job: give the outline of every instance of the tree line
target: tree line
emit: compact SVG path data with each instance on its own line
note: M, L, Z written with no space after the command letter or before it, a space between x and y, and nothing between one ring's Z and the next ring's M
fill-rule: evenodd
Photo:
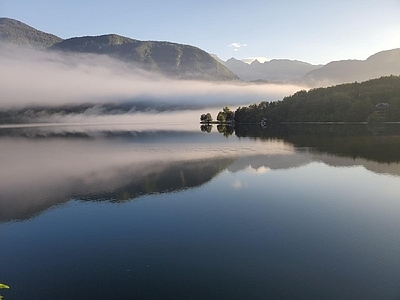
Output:
M217 116L218 121L228 118L227 111L230 111L229 118L237 124L244 124L259 123L265 117L269 123L302 122L358 122L377 121L396 122L400 121L400 76L393 76L383 77L378 79L374 79L360 83L356 82L347 84L343 84L325 88L316 88L308 91L304 90L299 91L292 95L286 97L279 101L270 102L264 101L258 104L253 104L246 107L238 107L235 112L231 112L226 106Z
M230 123L234 121L235 113L236 112L231 111L229 107L225 106L222 111L219 112L217 116L216 121L214 121L211 114L210 113L202 114L200 117L201 124L202 123Z
M359 83L343 84L326 88L320 88L312 89L308 91L302 90L277 102L263 102L245 107L239 107L235 113L235 121L238 123L254 123L259 122L263 117L267 118L269 123L290 122L366 122L370 118L381 117L383 121L400 121L400 76L390 76ZM379 107L382 103L387 104L387 106Z

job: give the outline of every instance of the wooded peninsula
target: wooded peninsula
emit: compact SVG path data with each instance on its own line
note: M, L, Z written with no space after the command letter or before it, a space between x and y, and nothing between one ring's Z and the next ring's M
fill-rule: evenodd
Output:
M247 107L238 107L234 113L227 106L217 116L217 123L251 124L263 122L270 124L278 123L299 122L332 122L336 123L343 122L366 122L370 123L381 122L400 122L400 76L393 76L383 77L378 79L374 79L360 83L356 82L348 84L343 84L325 88L316 88L308 91L304 90L298 91L293 95L286 97L280 101L269 102L265 101L258 104L253 104ZM200 121L203 123L212 123L212 116L208 113L201 116Z

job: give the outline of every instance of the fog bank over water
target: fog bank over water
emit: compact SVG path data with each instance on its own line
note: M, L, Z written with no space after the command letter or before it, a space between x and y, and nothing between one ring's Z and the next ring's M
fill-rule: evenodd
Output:
M173 80L154 73L147 72L137 68L132 64L123 62L103 55L77 54L25 49L0 44L0 87L2 94L0 101L0 109L20 109L24 107L39 106L77 105L85 103L99 104L110 103L116 104L139 101L145 102L180 105L199 107L249 104L264 101L273 101L278 100L303 88L299 86L291 85L263 84L248 84L240 82L210 82Z
M178 128L183 131L198 131L200 126L200 115L206 112L210 112L215 119L220 108L215 108L209 107L203 109L157 112L154 111L119 114L91 114L85 113L77 114L41 113L34 119L34 123L28 122L32 119L28 119L22 124L0 124L0 129L14 129L23 128L32 129L35 133L39 127L41 135L48 131L52 133L57 132L65 132L66 127L69 132L87 133L93 131L98 132L100 128L107 131L114 130L125 130L134 126L134 129L139 131L150 130L175 130Z

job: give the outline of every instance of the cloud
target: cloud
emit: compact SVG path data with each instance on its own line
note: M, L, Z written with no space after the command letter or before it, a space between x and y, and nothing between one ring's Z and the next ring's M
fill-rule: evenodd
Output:
M228 47L240 48L241 47L240 43L231 43Z
M245 168L245 170L246 172L253 173L260 175L264 174L270 171L271 170L267 167L263 166L256 168L255 168L250 165Z
M238 51L238 49L242 47L247 47L247 44L243 44L235 42L236 43L230 43L232 44L228 45L228 47L233 48L235 48L232 50L237 51Z
M238 179L237 179L232 183L231 184L231 185L233 188L239 190L237 189L242 189L247 187L247 184L242 182Z

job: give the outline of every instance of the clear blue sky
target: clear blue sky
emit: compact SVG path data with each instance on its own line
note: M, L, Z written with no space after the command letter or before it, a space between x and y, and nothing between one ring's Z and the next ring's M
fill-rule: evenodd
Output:
M142 40L162 40L194 45L225 60L233 56L239 59L251 57L284 58L295 59L315 63L326 63L333 60L344 59L364 59L376 52L400 47L400 0L295 0L257 1L161 0L113 0L71 0L67 1L49 0L0 0L0 16L14 18L43 31L55 34L63 38L78 36L114 33Z

